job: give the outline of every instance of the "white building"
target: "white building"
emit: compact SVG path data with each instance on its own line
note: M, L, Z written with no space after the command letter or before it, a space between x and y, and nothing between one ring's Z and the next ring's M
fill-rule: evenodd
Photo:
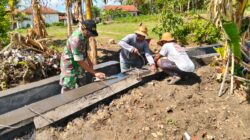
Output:
M41 7L41 11L42 15L45 19L45 23L50 24L57 22L59 22L60 21L59 16L62 17L60 16L64 15L64 13L60 13L60 12L50 8L46 7ZM19 12L26 14L27 16L24 21L20 22L17 24L17 28L25 28L30 26L33 27L33 12L32 7L28 7L30 8L27 8Z

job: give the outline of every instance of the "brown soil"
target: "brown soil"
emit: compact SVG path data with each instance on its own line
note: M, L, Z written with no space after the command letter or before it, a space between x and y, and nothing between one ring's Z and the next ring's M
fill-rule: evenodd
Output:
M159 81L154 80L137 88L133 89L119 98L112 101L109 105L103 106L92 112L70 121L65 127L61 128L50 127L36 132L35 136L37 140L56 139L89 140L130 140L134 139L139 140L146 139L181 140L185 131L186 132L195 138L202 139L209 139L244 140L250 139L250 116L250 110L249 101L243 92L238 90L234 94L229 96L227 92L222 98L217 96L220 84L215 79L216 77L214 68L207 66L198 69L196 73L200 78L200 80L186 79L181 82L177 85L167 85L165 80Z

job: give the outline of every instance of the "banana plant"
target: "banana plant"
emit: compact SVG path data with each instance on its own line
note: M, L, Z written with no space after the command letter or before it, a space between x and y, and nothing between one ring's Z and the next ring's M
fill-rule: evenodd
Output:
M233 93L234 86L235 76L241 76L236 72L240 69L238 68L244 64L245 64L242 59L241 48L241 46L245 44L244 43L245 38L242 37L244 36L240 36L240 31L244 15L245 10L248 3L248 0L237 0L239 1L233 0L211 0L209 9L211 22L212 21L219 28L221 28L224 35L224 42L223 46L229 47L223 51L227 51L220 54L227 54L227 57L224 58L225 63L223 63L223 67L225 67L227 71L224 71L224 75L220 91L219 92L219 96L223 95L222 94L222 90L224 85L228 70L229 64L231 64L231 82L230 93Z

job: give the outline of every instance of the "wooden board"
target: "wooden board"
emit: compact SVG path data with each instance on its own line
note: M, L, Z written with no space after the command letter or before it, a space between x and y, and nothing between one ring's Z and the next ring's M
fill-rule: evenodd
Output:
M126 89L139 83L140 81L135 79L127 78L123 80L118 82L118 83L113 84L109 87L107 87L101 90L94 93L95 95L77 100L73 102L66 104L55 109L45 113L40 116L34 118L34 123L36 128L42 128L60 120L66 117L82 110L107 98L120 92ZM48 119L54 121L52 122L48 121Z
M123 77L115 79L111 80L110 80L104 84L103 82L99 82L93 83L87 85L74 90L69 91L68 93L62 94L57 95L40 101L29 105L27 107L23 107L4 114L0 115L0 123L1 125L10 126L34 117L38 115L27 108L30 108L41 114L60 106L78 99L85 96L102 89L112 84L120 81L124 79L124 77ZM1 133L1 129L5 129L0 127L0 131Z

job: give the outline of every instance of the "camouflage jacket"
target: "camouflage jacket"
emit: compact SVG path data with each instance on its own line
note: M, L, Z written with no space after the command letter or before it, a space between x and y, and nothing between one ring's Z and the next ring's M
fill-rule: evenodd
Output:
M61 80L65 79L65 77L77 78L78 75L81 70L80 66L77 63L77 61L85 60L87 57L87 50L89 47L89 43L87 38L85 37L84 36L80 28L77 28L72 34L67 41L67 42L66 46L65 46L61 56L60 66L61 70L60 79L60 84L63 85L64 85ZM66 85L67 87L67 84Z

